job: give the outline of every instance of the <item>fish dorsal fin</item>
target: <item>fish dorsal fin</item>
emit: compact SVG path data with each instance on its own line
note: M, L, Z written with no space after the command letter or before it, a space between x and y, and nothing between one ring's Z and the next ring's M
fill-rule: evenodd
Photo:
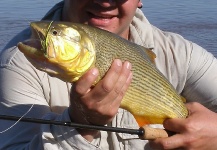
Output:
M183 103L186 103L186 99L182 96L181 97L181 101L182 99Z
M155 63L156 54L151 50L153 49L144 48L146 47L141 46L141 47L148 56L150 60L154 65Z

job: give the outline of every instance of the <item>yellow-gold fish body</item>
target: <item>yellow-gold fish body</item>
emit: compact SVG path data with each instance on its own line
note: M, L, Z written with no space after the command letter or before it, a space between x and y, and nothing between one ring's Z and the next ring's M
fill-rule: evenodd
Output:
M38 40L40 45L38 48L22 43L18 43L18 47L38 69L42 70L53 76L57 77L66 82L73 82L79 79L86 71L92 67L98 67L100 74L99 80L103 77L109 68L113 60L117 58L123 61L128 60L132 65L133 79L121 103L120 107L125 109L132 113L140 126L147 124L161 124L166 118L187 118L188 112L183 102L181 97L160 71L155 66L152 62L155 55L150 50L136 44L128 41L112 33L97 28L82 24L78 24L66 22L56 22L40 21L31 23L32 32L32 36L31 40Z

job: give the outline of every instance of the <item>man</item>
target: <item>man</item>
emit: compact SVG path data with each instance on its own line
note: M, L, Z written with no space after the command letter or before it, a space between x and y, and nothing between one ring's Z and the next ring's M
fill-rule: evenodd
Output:
M132 135L99 131L94 131L82 129L78 130L68 127L49 125L28 124L19 122L13 127L14 123L9 121L1 121L0 127L1 131L6 130L0 135L1 149L97 149L159 149L174 149L178 148L189 149L217 149L216 141L217 131L211 130L216 128L217 120L217 115L212 111L217 111L217 93L215 89L217 88L217 60L209 53L199 46L184 39L179 35L162 31L150 24L138 7L141 7L141 0L65 0L56 6L42 19L47 20L58 20L82 23L97 27L117 34L124 38L150 49L155 52L157 57L155 61L157 67L161 71L177 90L181 94L190 102L194 101L199 102L206 106L207 108L198 103L188 103L189 115L188 119L170 119L165 121L163 126L167 129L178 133L166 139L157 139L153 141L140 140L137 136ZM66 83L34 68L17 48L16 45L18 41L22 41L29 38L29 29L18 35L13 41L8 44L9 49L2 51L1 58L0 78L1 86L0 99L1 97L0 114L23 116L26 112L28 117L49 119L61 121L69 121L88 124L93 124L106 125L115 127L138 128L136 121L130 113L125 110L119 108L120 103L132 79L131 65L130 62L122 62L117 59L113 62L110 69L102 80L93 88L92 85L96 79L98 74L97 68L91 69L74 84ZM10 127L9 131L4 129Z

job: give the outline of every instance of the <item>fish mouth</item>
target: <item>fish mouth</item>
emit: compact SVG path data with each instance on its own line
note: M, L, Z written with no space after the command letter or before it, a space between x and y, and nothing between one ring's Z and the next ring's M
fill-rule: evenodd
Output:
M39 60L44 60L45 58L44 51L42 50L41 41L37 39L30 39L28 40L27 40L23 42L19 42L17 46L20 51L30 58L36 59Z
M39 38L41 40L45 40L45 39L47 35L49 30L52 23L51 21L50 23L44 22L32 22L30 25L32 33L32 37L30 38Z
M29 56L30 58L39 59L44 59L44 58L46 54L46 39L45 41L47 34L48 30L47 30L50 24L48 24L44 22L40 23L36 22L32 22L30 25L31 31L32 33L30 39L26 40L23 42L19 42L17 46L18 46L19 50L24 53L24 54Z
M30 24L32 35L31 33L31 38L32 40L36 40L37 42L37 40L41 41L41 48L43 49L40 49L44 52L47 52L45 51L47 46L46 43L46 38L49 31L50 27L52 23L51 21L51 23L43 22L33 22Z

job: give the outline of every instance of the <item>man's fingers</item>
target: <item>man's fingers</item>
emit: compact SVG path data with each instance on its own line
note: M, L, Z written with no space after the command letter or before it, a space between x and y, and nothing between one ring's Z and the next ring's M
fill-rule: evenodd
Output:
M98 70L93 70L89 71L84 75L76 82L74 87L75 87L74 91L77 92L78 98L80 104L80 108L84 109L83 110L83 114L87 116L89 116L85 119L95 124L105 124L111 120L117 112L120 105L122 99L129 86L132 79L131 64L125 60L124 64L121 60L118 59L114 60L110 68L102 80L99 81L94 88L91 88L92 85L97 78L98 72ZM94 116L96 117L91 117Z
M119 76L121 72L122 67L122 63L121 60L115 59L110 68L103 79L99 81L99 82L94 88L91 92L91 97L97 101L99 101L103 99L107 96L107 94L111 92L112 91L114 87L117 82Z
M91 69L86 73L76 82L74 88L75 86L75 91L79 94L81 95L85 95L88 91L92 85L93 85L97 78L99 73L98 70L99 69L93 68Z
M150 146L154 149L166 149L164 150L170 149L174 149L178 147L180 148L183 144L187 137L180 134L177 134L170 137L166 138L161 138L151 141L150 142Z
M165 128L165 129L173 132L178 133L185 131L185 119L179 118L175 118L173 119L166 119L163 124L163 125Z
M128 62L124 62L123 65L121 73L113 89L110 94L110 98L116 100L114 99L121 101L130 83L129 82L129 78L133 78L131 77L130 77L132 73L131 72L131 64Z
M111 68L108 71L105 76L97 85L92 91L90 94L91 94L91 97L97 101L98 100L103 100L106 96L107 98L108 99L112 100L116 99L116 98L121 91L122 93L122 88L126 82L128 77L130 73L131 67L129 63L126 63L122 64L121 60L117 59L112 63L112 64Z
M166 129L170 131L177 132L175 133L185 132L189 126L190 121L190 117L191 119L193 115L194 116L197 111L200 111L204 109L204 105L203 107L202 105L198 103L193 102L191 103L187 103L186 106L189 112L188 117L189 118L178 118L170 119L166 119L163 124Z
M120 95L113 101L112 106L115 106L120 105L120 101L124 98L123 97L125 94L132 80L132 75L133 77L132 73L131 71L126 81L126 83L122 88L122 92L118 94Z
M189 112L189 116L193 114L198 111L200 112L202 110L207 111L207 110L202 104L195 102L189 102L191 103L186 103L186 106Z

